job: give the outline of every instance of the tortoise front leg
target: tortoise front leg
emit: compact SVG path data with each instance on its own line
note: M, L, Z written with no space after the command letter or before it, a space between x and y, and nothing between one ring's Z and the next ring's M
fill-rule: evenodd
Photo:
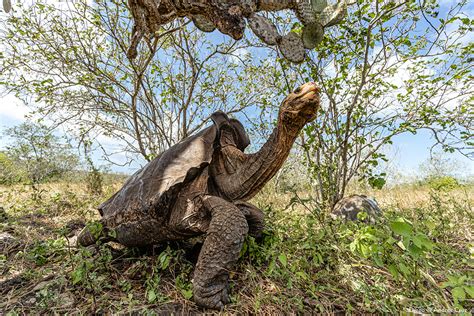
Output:
M228 289L228 282L229 272L232 266L237 260L245 237L248 232L247 220L241 210L233 204L215 196L205 196L203 199L203 205L211 213L211 219L206 238L199 256L194 275L193 285L194 287L194 299L197 304L209 308L222 309L225 304L229 302Z

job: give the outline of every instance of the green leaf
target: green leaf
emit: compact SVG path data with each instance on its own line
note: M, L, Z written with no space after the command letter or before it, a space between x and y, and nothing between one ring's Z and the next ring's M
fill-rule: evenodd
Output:
M456 302L460 300L464 300L466 298L466 294L463 287L456 287L451 290L451 291L453 298L455 301Z
M380 255L374 255L373 258L375 262L379 267L383 267L383 262L379 256Z
M117 235L115 230L114 229L110 229L108 232L109 237L116 238L117 238Z
M399 235L406 237L408 237L412 235L413 230L412 226L408 223L400 221L394 221L390 223L390 227L393 232Z
M170 261L170 257L168 255L166 251L165 251L161 253L159 257L159 262L160 262L159 266L161 270L166 270L168 268Z
M391 273L394 278L397 278L399 274L397 269L395 265L391 264L392 265L389 265L388 269L390 273Z
M193 293L192 289L181 289L181 291L180 291L184 298L188 300L193 296Z
M74 285L82 281L84 276L84 271L81 266L81 268L77 269L72 272L72 284Z
M306 280L310 279L309 278L306 272L302 271L298 271L297 273L296 271L296 275L302 279Z
M149 289L147 293L147 299L149 303L151 303L155 301L157 297L156 293L154 289Z
M382 189L386 182L387 181L383 178L379 177L373 177L368 179L369 184L372 188L379 189L379 190Z
M465 286L463 287L465 291L469 296L470 298L474 298L474 286Z
M286 268L287 266L287 258L285 254L280 254L278 257L278 258L282 265Z
M411 244L408 248L410 255L414 256L412 257L417 257L423 254L423 249L413 244Z
M401 263L398 264L398 267L401 272L406 276L409 276L411 274L409 269L405 264L401 262Z
M428 250L432 250L434 247L434 243L429 240L428 237L423 234L416 234L418 235L414 236L412 240L415 245L420 248L424 248Z

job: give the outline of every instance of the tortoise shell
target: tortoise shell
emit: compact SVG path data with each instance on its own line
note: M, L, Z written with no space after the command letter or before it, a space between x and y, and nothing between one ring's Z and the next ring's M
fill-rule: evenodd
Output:
M127 218L134 218L140 214L148 214L156 218L166 216L180 190L184 185L197 177L205 167L211 163L214 151L218 148L216 141L222 121L228 121L234 130L237 145L242 151L250 142L241 123L234 119L230 119L222 112L216 112L211 117L215 123L196 134L186 138L170 148L139 170L128 179L120 190L98 207L100 213L103 219L114 226L127 222Z

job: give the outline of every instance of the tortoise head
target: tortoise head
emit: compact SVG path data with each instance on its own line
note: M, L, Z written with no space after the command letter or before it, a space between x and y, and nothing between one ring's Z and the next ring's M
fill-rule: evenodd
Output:
M316 117L317 112L320 106L320 89L316 83L312 82L308 82L300 86L287 96L283 101L280 108L279 121L284 124L287 128L300 130L306 123L313 121Z
M210 116L215 125L217 129L218 134L216 139L221 146L225 143L233 143L236 147L242 151L250 144L250 140L248 135L246 132L244 127L241 122L236 119L227 117L227 114L220 110L215 112ZM222 139L220 134L223 130L224 129L228 130L227 138Z
M236 146L242 151L244 151L246 147L250 144L250 140L248 135L246 132L244 127L242 123L236 119L232 118L229 121L234 130L235 134L236 142Z

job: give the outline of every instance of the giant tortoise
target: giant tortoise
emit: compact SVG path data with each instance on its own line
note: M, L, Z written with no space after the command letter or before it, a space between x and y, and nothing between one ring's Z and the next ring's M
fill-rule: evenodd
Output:
M286 159L297 136L305 124L315 119L319 106L319 87L311 82L303 85L287 96L281 104L277 125L270 137L258 152L251 154L244 153L244 149L249 145L249 139L241 123L234 119L230 119L222 111L212 114L213 125L175 145L131 176L121 189L99 207L104 234L108 231L118 242L126 246L142 246L174 240L182 240L201 235L206 237L199 256L193 279L194 299L197 304L211 308L221 308L229 301L228 290L228 279L231 266L238 258L246 233L257 236L263 231L263 212L246 201L252 198L275 175ZM92 244L100 237L87 227L79 235L78 242L84 246Z

